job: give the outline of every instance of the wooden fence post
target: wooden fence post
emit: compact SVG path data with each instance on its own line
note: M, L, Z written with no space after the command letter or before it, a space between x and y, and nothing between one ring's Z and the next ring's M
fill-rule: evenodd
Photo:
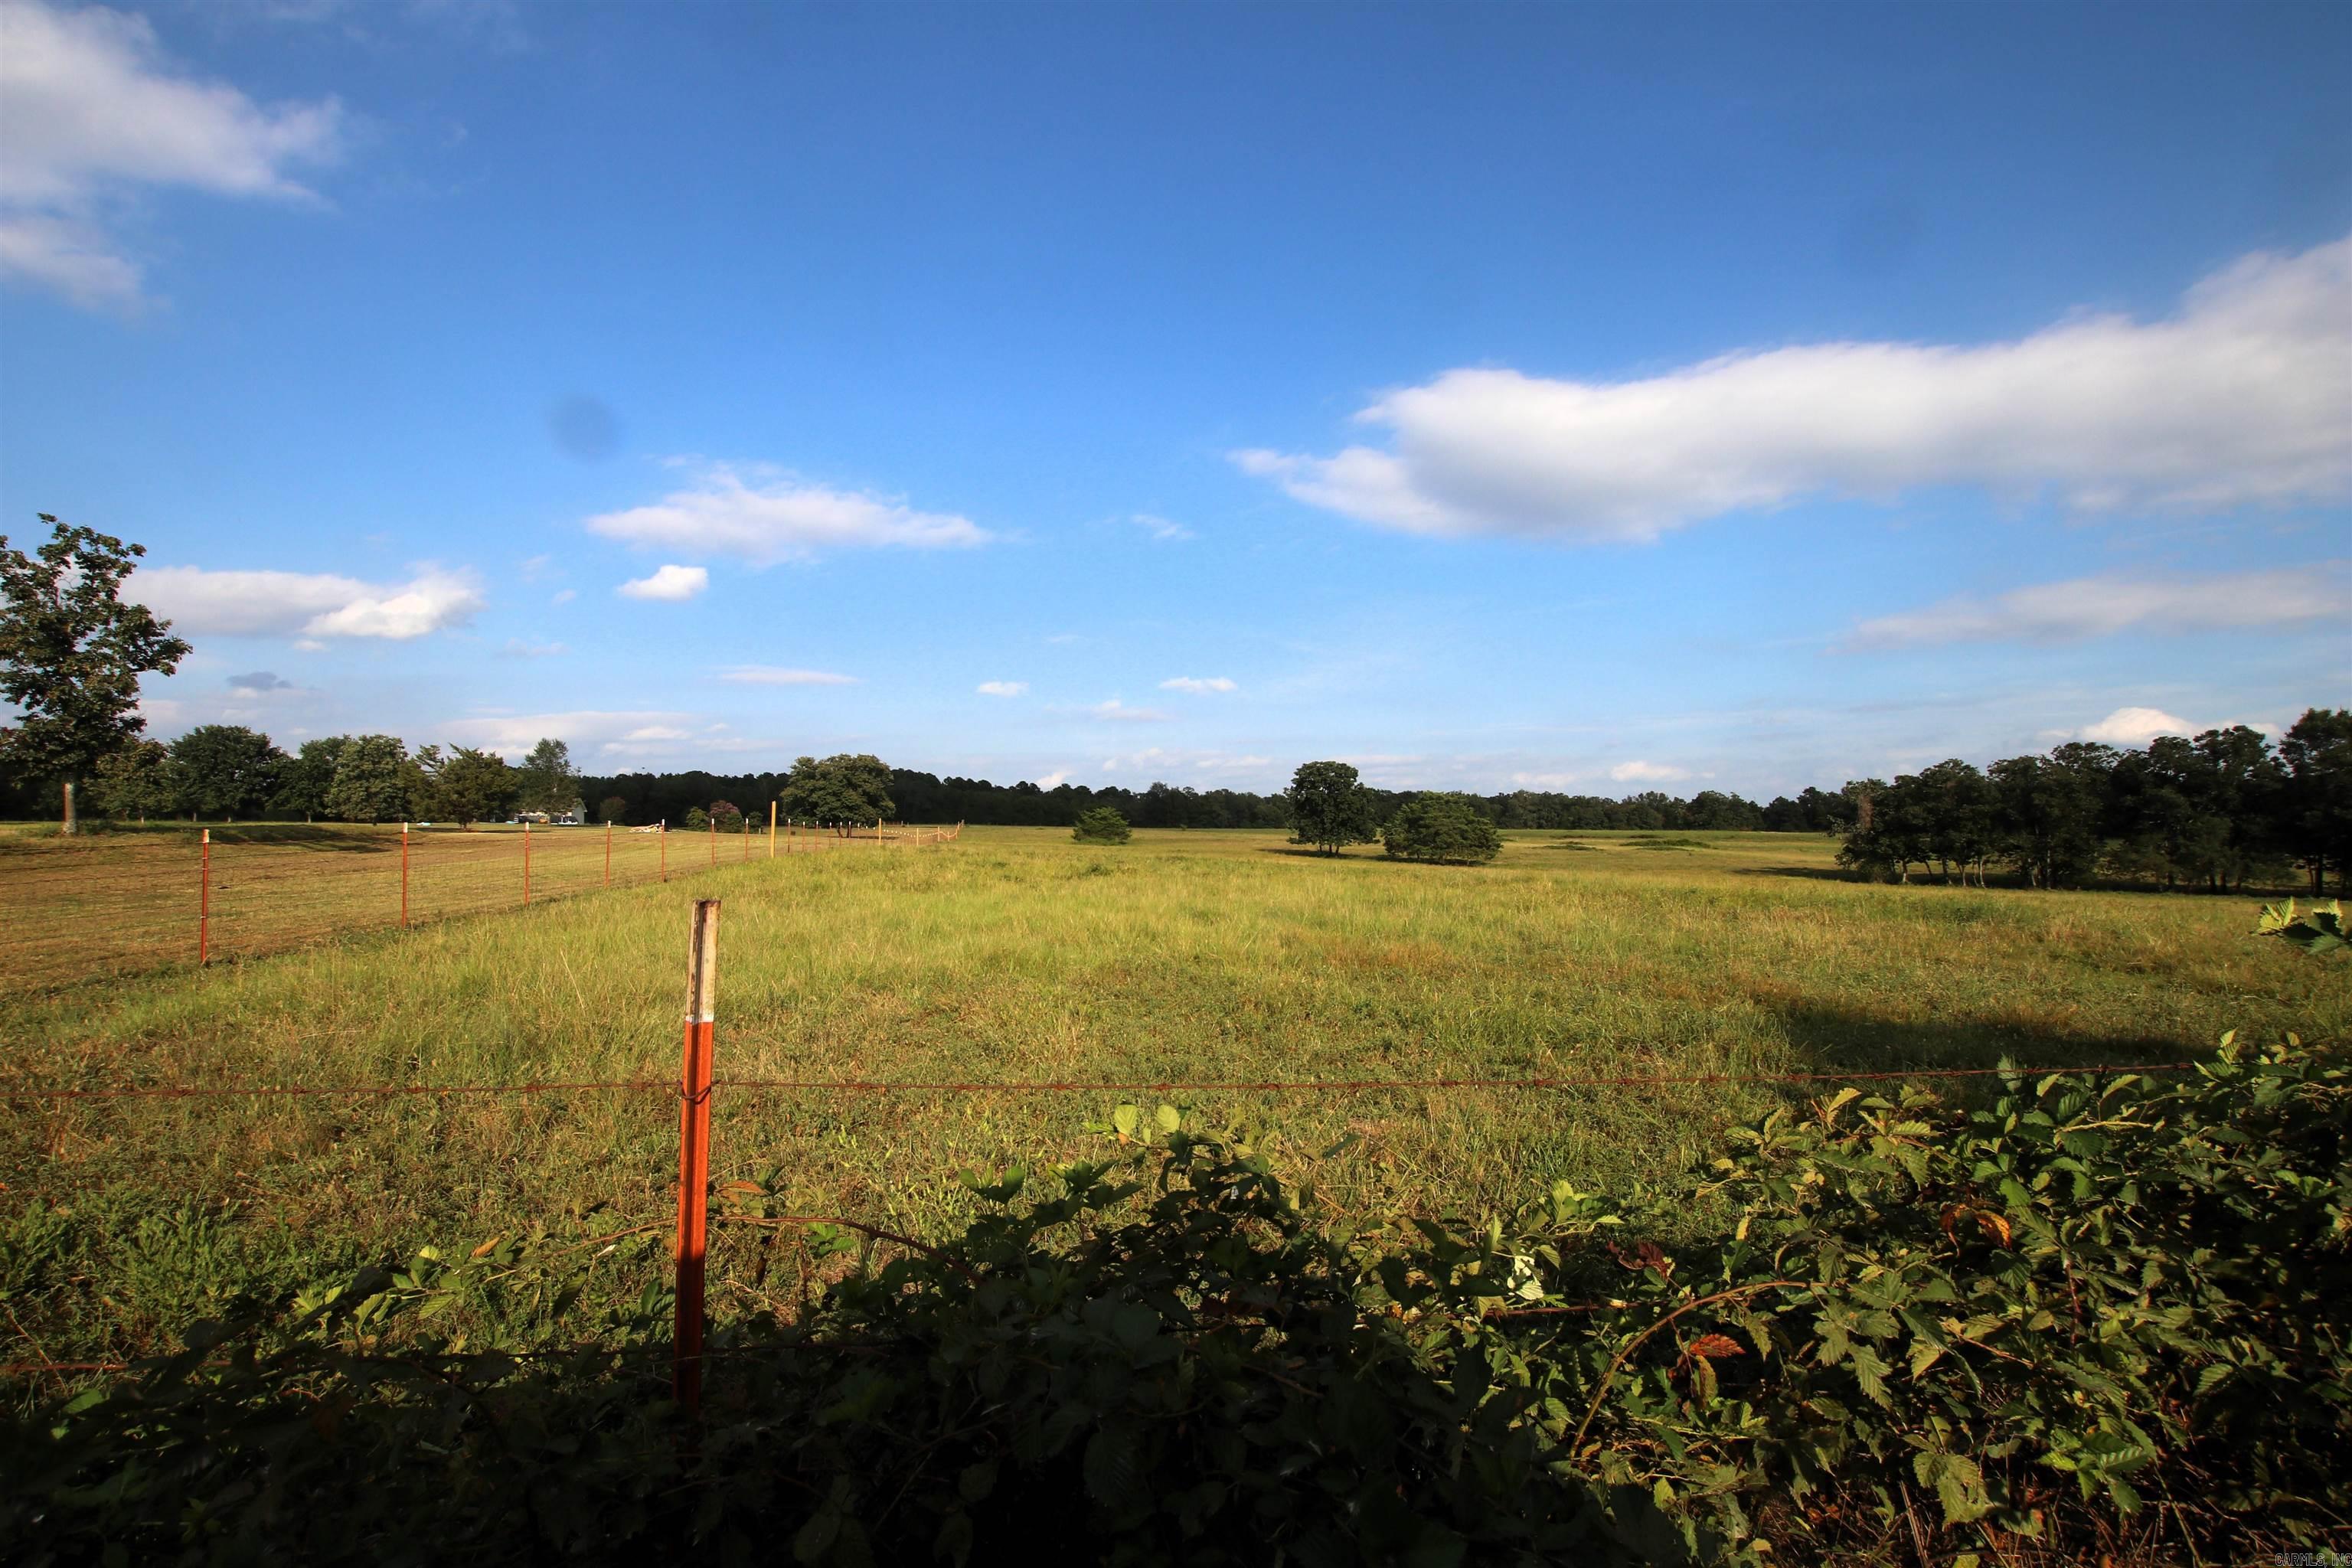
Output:
M208 963L208 941L210 882L209 870L211 839L209 828L202 831L200 863L199 966L204 968Z
M698 1415L701 1390L709 1146L709 1100L711 1096L719 900L698 900L694 906L689 946L688 1008L684 1028L675 1300L674 1393L688 1419Z

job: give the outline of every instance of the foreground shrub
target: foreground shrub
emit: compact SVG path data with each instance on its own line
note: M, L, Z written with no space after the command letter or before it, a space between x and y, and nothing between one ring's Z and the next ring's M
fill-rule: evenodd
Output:
M1130 825L1116 808L1105 806L1087 810L1077 816L1072 833L1073 840L1084 843L1127 843L1131 837Z
M665 1395L658 1296L605 1323L596 1348L567 1349L563 1309L594 1251L534 1256L506 1242L457 1264L433 1255L191 1331L187 1352L21 1421L0 1438L0 1551L13 1563L121 1560L374 1562L549 1558L632 1563L693 1541L722 1561L984 1562L1462 1563L1888 1561L1887 1542L1931 1562L2129 1559L2160 1536L2216 1562L2334 1539L2352 1508L2352 1354L2346 1069L2297 1047L2251 1054L2229 1043L2185 1086L2071 1075L2010 1083L1989 1110L1842 1092L1744 1129L1707 1176L1738 1221L1714 1240L1668 1247L1670 1205L1613 1204L1560 1183L1524 1211L1478 1224L1329 1225L1246 1138L1191 1131L1174 1109L1118 1108L1105 1161L967 1184L1000 1208L952 1243L871 1266L872 1239L830 1225L798 1230L814 1258L868 1257L790 1326L762 1316L717 1327L704 1419L690 1436ZM509 1344L470 1350L433 1331L451 1303L488 1300ZM730 1186L740 1222L786 1226L761 1185Z
M1493 860L1502 848L1499 832L1468 795L1427 791L1400 806L1381 831L1384 847L1391 858L1426 862L1468 864Z

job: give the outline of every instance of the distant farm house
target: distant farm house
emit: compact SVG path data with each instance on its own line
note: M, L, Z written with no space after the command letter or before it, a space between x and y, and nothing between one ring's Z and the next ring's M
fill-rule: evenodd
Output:
M528 824L537 826L583 826L586 822L586 809L583 804L576 804L562 813L551 813L544 811L525 811L516 813L509 820L515 824Z

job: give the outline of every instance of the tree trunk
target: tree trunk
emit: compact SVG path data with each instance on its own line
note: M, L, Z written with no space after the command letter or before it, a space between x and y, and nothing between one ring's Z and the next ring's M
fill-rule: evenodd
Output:
M61 835L73 836L78 832L74 800L75 782L68 777L62 784L62 816Z

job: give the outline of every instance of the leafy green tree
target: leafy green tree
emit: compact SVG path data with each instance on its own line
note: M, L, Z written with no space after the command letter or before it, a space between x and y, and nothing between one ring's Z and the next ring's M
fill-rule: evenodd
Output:
M267 736L244 726L215 724L194 728L173 742L169 752L184 784L180 805L200 816L216 816L228 821L262 811L278 789L278 772L287 759Z
M558 739L541 738L517 770L521 811L562 815L575 809L581 802L580 776L572 765L567 743Z
M1126 818L1115 808L1104 806L1082 812L1076 819L1071 834L1075 841L1085 843L1122 844L1129 841L1132 830Z
M1499 832L1469 795L1455 793L1424 792L1398 808L1382 829L1383 847L1391 858L1434 863L1472 864L1494 860L1502 847Z
M2308 873L2314 896L2324 892L2327 872L2333 868L2340 889L2352 891L2352 709L2313 709L2305 711L2283 739L2278 751L2287 773L2278 793L2276 837L2281 847Z
M2030 886L2047 889L2082 885L2095 874L2104 847L2109 794L2118 753L2112 747L2094 742L2070 742L2043 756L2013 757L1995 762L1989 770L2001 857L2017 868Z
M326 811L326 795L332 783L336 766L349 736L335 736L309 740L280 767L278 791L268 807L281 816L301 816L307 823Z
M22 781L58 779L61 785L64 833L74 832L73 788L100 760L141 735L145 722L136 710L141 675L172 672L191 648L143 605L121 601L119 589L145 549L41 512L53 535L33 556L8 547L7 536L0 535L0 693L21 715L14 727L0 728L0 767Z
M514 770L497 753L457 745L445 753L438 745L428 745L419 750L415 762L424 781L422 811L432 820L456 822L467 828L478 822L503 817L514 807L520 787Z
M682 822L682 830L689 832L706 831L709 828L711 820L709 813L700 806L695 806L688 809Z
M611 795L604 798L599 808L598 818L601 822L616 826L626 825L627 801L619 795Z
M795 761L790 778L779 797L782 810L788 817L832 827L842 835L859 825L877 824L891 817L897 810L890 797L891 773L887 765L872 754L838 754L821 760L803 756Z
M406 820L414 809L422 777L400 739L389 735L371 734L349 737L340 753L324 804L327 814L343 821L374 823Z
M184 781L166 745L142 738L99 760L93 771L90 793L96 808L116 819L136 817L143 826L149 816L167 816L177 810L184 791Z
M1354 766L1339 761L1315 761L1299 765L1285 795L1291 814L1294 830L1293 842L1314 845L1326 855L1337 855L1345 845L1372 841L1378 834L1371 798Z

